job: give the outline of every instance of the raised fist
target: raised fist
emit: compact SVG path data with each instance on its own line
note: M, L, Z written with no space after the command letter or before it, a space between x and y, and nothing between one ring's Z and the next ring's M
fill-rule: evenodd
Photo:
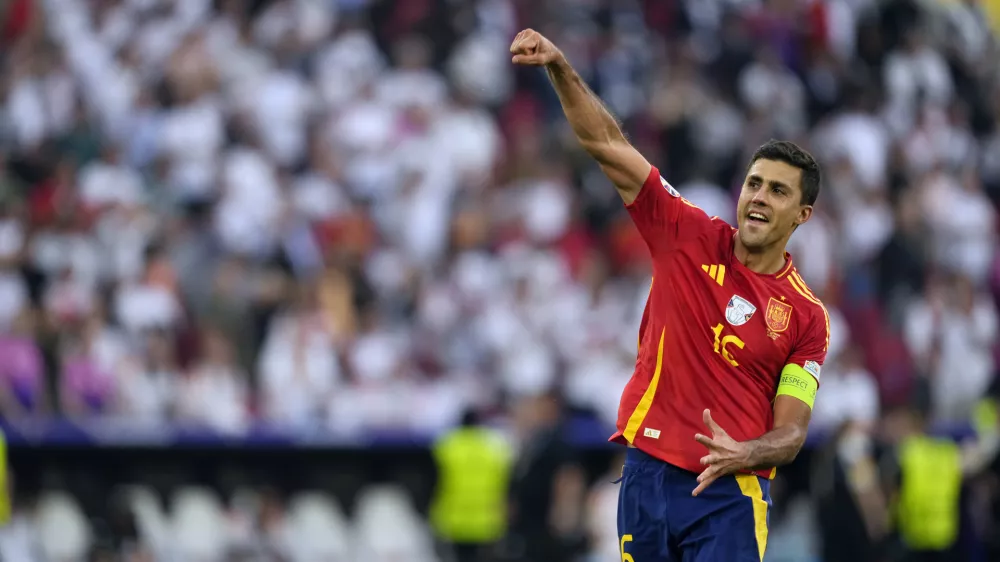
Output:
M557 61L562 55L558 48L549 40L533 29L524 29L514 39L509 51L513 54L512 63L536 66L543 66Z

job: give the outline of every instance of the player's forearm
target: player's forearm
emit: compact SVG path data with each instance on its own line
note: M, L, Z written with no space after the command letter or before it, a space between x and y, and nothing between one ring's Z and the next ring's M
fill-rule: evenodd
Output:
M796 458L804 443L806 436L806 432L796 425L790 424L776 428L757 439L745 442L748 449L748 466L754 469L764 469L789 464Z
M603 171L614 185L625 203L630 204L634 202L651 171L651 166L639 152L629 144L616 120L560 53L554 61L546 65L549 77L559 97L565 114L583 148L597 161Z
M556 61L546 66L547 73L560 100L564 113L580 143L594 158L603 163L616 143L628 143L619 124L596 95L572 67L564 56L559 56Z

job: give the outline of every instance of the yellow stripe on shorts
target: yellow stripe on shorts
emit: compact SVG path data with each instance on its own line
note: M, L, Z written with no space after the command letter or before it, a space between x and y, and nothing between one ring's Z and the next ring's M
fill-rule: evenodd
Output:
M763 562L768 535L767 518L768 504L763 498L763 491L757 476L748 474L736 474L736 479L742 493L752 501L754 519L755 533L760 559Z

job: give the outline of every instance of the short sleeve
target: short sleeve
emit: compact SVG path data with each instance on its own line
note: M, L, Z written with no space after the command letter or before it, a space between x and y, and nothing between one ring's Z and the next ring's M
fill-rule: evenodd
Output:
M663 253L672 249L683 235L696 233L710 224L710 220L704 211L685 199L665 180L660 175L659 170L653 166L635 201L625 206L640 234L653 254Z
M790 356L787 364L798 365L820 382L821 369L826 357L829 344L829 318L824 307L819 304L815 304L818 312L810 317L804 329L804 333L797 343Z

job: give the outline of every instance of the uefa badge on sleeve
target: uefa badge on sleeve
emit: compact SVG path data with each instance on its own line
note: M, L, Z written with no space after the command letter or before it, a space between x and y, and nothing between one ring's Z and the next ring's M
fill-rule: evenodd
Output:
M660 179L662 185L668 192L671 196L676 197L681 197L680 193L674 188L661 176Z
M811 361L805 361L803 365L804 370L816 378L819 382L821 370L821 366L818 362L809 360Z

